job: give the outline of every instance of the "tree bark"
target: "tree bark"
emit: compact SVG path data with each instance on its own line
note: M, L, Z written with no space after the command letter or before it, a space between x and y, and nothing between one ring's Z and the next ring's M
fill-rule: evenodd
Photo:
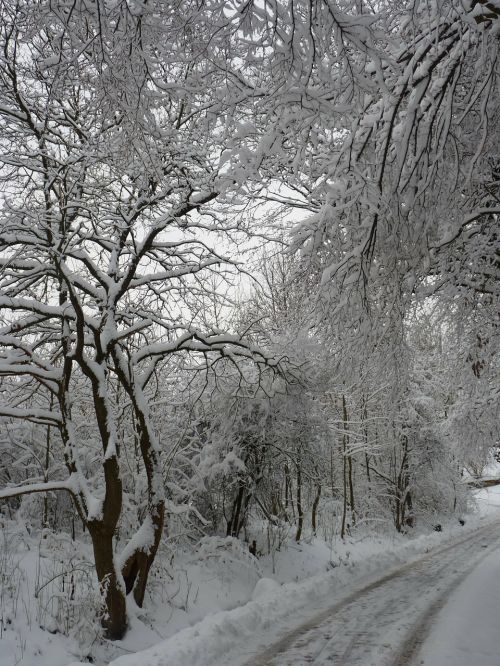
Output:
M316 487L316 495L314 501L313 500L311 519L313 533L315 537L317 534L317 511L321 496L322 488L321 483L318 483Z
M296 542L300 541L302 535L303 525L303 519L304 517L302 501L302 480L301 459L299 458L297 465L297 490L296 495L297 513L298 517L296 537L295 538Z
M100 586L103 593L106 611L102 623L107 638L114 640L120 640L125 635L127 628L127 623L125 591L121 575L116 570L114 557L113 538L113 532L101 521L87 523L92 540L96 570Z

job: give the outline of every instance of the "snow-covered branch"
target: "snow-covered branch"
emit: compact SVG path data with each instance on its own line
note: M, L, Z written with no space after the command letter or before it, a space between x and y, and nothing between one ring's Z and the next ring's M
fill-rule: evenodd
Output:
M46 493L56 491L66 491L73 495L76 492L71 481L63 482L51 482L35 484L30 484L22 486L12 487L8 487L0 490L0 501L29 494L38 493Z
M0 405L0 416L17 419L25 420L34 423L56 426L60 425L62 421L62 415L56 411L39 409L30 409L10 407L4 405Z

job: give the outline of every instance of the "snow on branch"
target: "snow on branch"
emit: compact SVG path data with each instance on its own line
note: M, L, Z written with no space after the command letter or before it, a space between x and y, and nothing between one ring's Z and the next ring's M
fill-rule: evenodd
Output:
M229 334L223 335L211 335L205 336L197 331L188 331L173 342L151 344L144 347L132 356L132 363L137 364L148 358L155 357L164 357L177 351L209 352L213 351L228 356L240 356L255 360L260 360L270 366L277 367L279 363L276 359L267 356L263 350L246 342L238 336Z
M47 305L37 300L24 298L13 298L4 296L0 296L0 308L3 308L11 310L22 310L31 312L49 317L54 317L59 319L68 318L74 318L74 314L72 310L71 306L61 307Z
M0 491L0 500L4 500L28 494L49 492L62 490L68 492L73 496L75 493L75 488L70 480L65 482L52 482L26 485L14 487L7 487Z
M4 406L0 406L0 417L20 419L40 424L46 425L59 426L62 422L62 417L60 413L53 411L38 409L31 410Z

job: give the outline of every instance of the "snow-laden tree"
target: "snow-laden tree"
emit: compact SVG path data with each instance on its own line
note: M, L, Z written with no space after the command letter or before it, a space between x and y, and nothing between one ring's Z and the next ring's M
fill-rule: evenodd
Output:
M387 308L402 298L405 303L420 284L448 285L455 294L458 287L498 297L498 216L500 212L498 181L499 72L498 65L500 6L496 0L382 3L291 0L288 4L266 3L261 11L249 4L259 16L254 26L271 46L270 71L280 82L279 93L268 100L268 112L273 129L266 134L275 162L269 198L312 213L296 226L295 241L310 261L321 287L321 313L326 317L359 300L365 307L387 292Z
M388 364L399 354L401 366L411 367L411 357L405 349L408 314L416 299L434 308L436 301L458 321L466 321L470 361L461 360L479 373L498 348L500 288L500 256L498 251L499 195L499 62L500 6L497 1L369 3L296 0L285 5L265 4L274 9L261 13L270 33L278 34L272 67L281 74L281 95L273 98L270 110L279 144L275 144L276 182L270 197L297 209L303 220L295 226L295 243L318 286L318 319L330 328L331 353L364 360L365 367L384 367L373 358L374 350L385 350ZM408 373L394 396L397 402L409 387ZM489 415L494 419L493 403L489 397Z
M105 596L105 626L110 637L119 639L126 629L125 595L130 592L141 606L147 580L164 528L165 502L160 462L161 446L150 411L151 385L160 364L170 354L198 354L197 368L214 364L219 356L237 364L240 357L264 364L271 362L239 337L211 328L193 307L214 295L208 275L214 272L230 280L231 262L225 254L231 234L243 233L235 200L230 215L223 208L231 202L229 187L244 179L245 158L238 161L238 113L250 90L243 80L232 43L240 18L226 13L224 3L183 3L73 2L0 1L0 174L2 195L0 215L0 376L14 378L3 393L0 416L43 425L58 435L67 475L48 481L42 477L1 490L0 498L58 490L68 492L92 539L97 575ZM145 489L138 528L120 553L115 552L115 537L125 505L121 457L126 446L122 425L125 421L142 460ZM220 158L232 140L232 166Z
M2 473L4 499L34 492L68 492L93 542L98 579L105 594L107 635L120 638L126 629L125 597L130 592L140 606L165 522L164 478L160 458L162 449L176 453L159 435L171 433L156 397L174 395L164 378L222 369L215 384L225 406L239 404L216 431L240 438L241 454L267 455L282 434L283 474L271 479L262 498L267 502L277 484L287 481L284 460L293 454L297 498L306 466L314 485L327 482L314 470L314 455L323 456L308 419L289 427L300 392L286 396L267 412L239 399L243 372L273 362L256 347L221 329L229 301L223 290L238 267L228 257L231 241L247 240L251 213L266 215L261 202L302 215L294 234L305 284L288 280L286 260L264 271L269 290L260 294L253 311L271 308L271 337L263 326L254 336L300 360L302 348L319 340L328 359L310 397L318 403L329 395L334 408L324 410L341 460L344 513L358 511L357 498L376 476L396 487L398 526L408 514L409 452L418 466L420 444L428 415L411 418L405 320L414 297L444 299L459 318L465 312L470 349L464 357L477 378L485 365L498 368L493 345L498 336L498 108L498 53L500 14L498 0L364 3L357 0L301 0L256 2L99 0L95 2L0 0L0 374L4 379L0 412L7 431L20 420L36 426L33 454L43 451L42 433L51 433L46 447L60 454L65 467L43 465L21 484ZM300 300L319 285L319 315L312 326ZM265 450L266 425L280 417L288 423ZM187 476L196 447L188 443L182 463ZM236 384L229 400L220 388L227 377ZM488 336L473 344L480 322L487 322ZM20 436L0 441L12 451ZM117 552L116 534L129 543ZM414 424L411 447L405 429ZM249 473L244 493L255 481Z

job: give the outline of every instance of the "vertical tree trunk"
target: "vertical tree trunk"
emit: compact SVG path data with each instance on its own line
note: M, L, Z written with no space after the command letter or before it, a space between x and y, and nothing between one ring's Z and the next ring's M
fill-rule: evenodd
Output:
M315 537L317 534L317 512L318 506L320 501L322 488L321 483L318 482L316 488L316 495L314 501L313 500L311 519L313 533Z
M292 484L290 472L289 464L285 464L284 468L285 478L285 511L290 507L292 512L292 517L295 518L295 511L293 499Z
M404 499L404 510L406 515L406 508L407 510L407 514L404 520L404 524L409 527L414 527L413 504L413 499L410 490L409 454L408 439L405 435L404 440L404 450L403 473L403 485L405 494Z
M231 516L227 524L226 535L237 538L244 524L244 518L249 499L247 496L247 480L239 477L236 496L234 500L231 512Z
M49 479L48 474L50 463L51 432L51 426L47 426L46 431L46 445L45 450L44 473L44 481L48 482ZM49 520L48 516L49 512L48 498L48 494L44 494L43 503L43 512L42 525L45 529L49 527ZM54 408L53 407L53 395L51 395L50 404L50 409Z
M141 608L143 605L147 582L150 570L156 556L160 542L164 524L165 514L164 504L162 502L158 507L148 509L148 514L145 521L148 527L148 532L153 531L153 542L148 544L146 547L137 549L129 556L123 565L121 572L124 580L126 595L133 591L134 602Z
M341 534L341 538L344 539L346 532L347 501L347 472L346 449L346 439L344 434L342 439L343 447L342 453L343 463L343 506L342 511Z
M364 430L365 444L366 448L368 446L369 438L368 420L367 411L367 402L364 398L363 411ZM368 481L369 490L370 492L371 480L369 462L369 456L368 452L365 447L365 465L367 481Z
M354 490L353 473L352 456L349 454L347 459L348 463L348 473L349 495L349 500L351 512L351 522L353 526L356 524L355 508L354 499Z
M118 376L124 389L131 399L134 411L136 430L147 479L147 515L144 522L139 531L145 529L148 537L140 546L133 551L122 565L122 573L127 593L133 590L134 601L141 608L143 604L149 572L157 553L163 531L165 518L165 500L163 487L164 483L159 458L159 451L158 444L150 418L148 410L144 408L146 401L141 389L134 381L132 375L128 376L125 370L126 364L120 354L119 350L115 349L113 355Z
M333 451L333 443L330 449L330 482L331 488L332 498L335 497L335 489L334 472Z
M126 634L127 626L126 605L124 584L120 573L116 571L113 544L113 532L101 521L87 523L92 540L96 570L100 586L103 593L106 611L101 623L105 629L106 637L112 640L119 640Z
M341 537L344 538L346 530L346 526L347 504L349 503L351 514L351 521L354 526L355 522L354 490L353 479L353 474L352 457L348 450L349 441L348 426L348 418L347 405L345 395L342 395L342 402L343 426L344 431L343 438L343 486L344 496L342 522L341 533Z
M302 502L302 479L301 460L299 455L297 463L297 490L296 495L297 515L298 519L297 524L297 530L295 539L298 543L300 540L302 535L303 525L303 520L304 516Z

